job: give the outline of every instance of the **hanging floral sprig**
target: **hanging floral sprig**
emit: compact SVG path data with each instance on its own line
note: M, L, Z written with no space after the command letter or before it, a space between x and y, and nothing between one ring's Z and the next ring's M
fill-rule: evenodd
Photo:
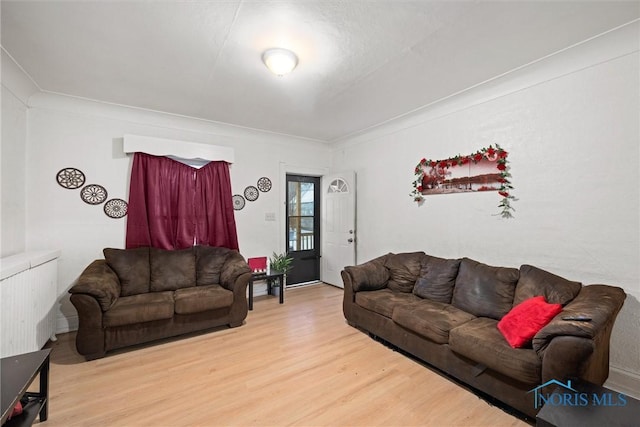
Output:
M415 177L413 184L413 189L410 195L416 202L420 203L424 201L423 190L423 180L428 169L433 168L447 169L472 163L476 164L484 159L496 162L496 167L500 172L498 195L502 197L501 201L498 205L501 209L500 215L504 218L513 218L512 212L516 210L511 206L511 202L518 200L511 193L512 189L510 167L508 161L508 152L504 150L497 144L495 146L491 145L471 154L464 156L460 155L442 160L434 160L423 158L416 166L414 171Z

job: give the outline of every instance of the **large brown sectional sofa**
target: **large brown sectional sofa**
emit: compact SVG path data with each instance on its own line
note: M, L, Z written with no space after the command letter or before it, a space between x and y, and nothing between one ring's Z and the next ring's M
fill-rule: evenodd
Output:
M81 274L70 289L71 301L77 310L79 318L79 326L76 338L76 350L88 360L103 357L107 351L132 345L220 326L238 327L242 324L248 313L246 290L251 271L244 258L236 251L225 248L201 246L179 250L164 250L152 248L120 249L103 249L105 259L94 260Z
M621 288L605 285L582 285L529 265L523 265L519 269L491 266L469 259L443 259L416 252L385 255L360 265L347 267L342 272L344 287L343 311L348 323L418 358L441 371L531 417L539 410L534 403L533 389L553 379L579 378L601 385L607 379L609 371L609 341L614 322L626 296ZM511 309L527 299L543 295L549 303L562 304L562 312L556 316L533 337L532 342L522 348L511 348L496 325ZM561 320L570 315L588 316L591 321L575 321Z

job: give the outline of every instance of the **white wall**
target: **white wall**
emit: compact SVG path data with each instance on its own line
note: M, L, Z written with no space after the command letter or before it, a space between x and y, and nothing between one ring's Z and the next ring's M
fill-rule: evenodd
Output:
M640 387L640 276L640 223L639 81L638 26L634 25L603 36L408 117L342 142L335 147L332 166L336 169L356 169L358 184L357 207L359 263L385 253L419 250L441 257L470 257L487 264L516 267L528 263L583 283L605 283L623 287L628 296L614 328L611 353L612 377L620 374L636 384L636 394ZM495 192L428 196L423 206L417 206L409 196L415 166L422 157L440 159L473 152L496 142L510 153L516 209L514 220L497 217L500 198Z
M29 96L38 89L20 70L8 55L2 50L1 120L1 147L0 151L1 165L1 202L0 219L1 227L0 258L19 253L25 250L26 238L25 213L26 207L26 186L24 176L26 165L27 111L26 104Z
M65 295L71 283L92 260L102 257L102 249L106 247L124 248L126 219L111 219L104 214L103 205L93 206L82 202L79 190L65 189L58 185L55 178L58 171L65 167L75 167L83 171L89 183L101 184L108 192L108 198L121 198L127 200L131 158L122 152L122 135L136 134L232 147L235 151L235 162L231 167L232 192L242 194L245 186L254 185L264 175L273 181L273 190L261 194L256 202L248 202L243 210L236 212L240 251L245 257L267 255L284 249L284 194L280 191L285 185L281 178L281 171L291 168L310 168L314 170L327 170L330 162L330 150L325 144L192 119L97 103L56 95L41 93L31 97L28 115L29 131L27 150L28 165L26 169L27 197L27 248L32 249L55 247L63 250L59 262L59 291L63 297L62 314L58 323L58 332L76 328L76 314ZM275 212L277 221L265 221L266 212Z
M24 251L25 247L25 185L23 177L23 172L25 168L26 116L26 106L2 85L2 138L1 155L2 183L1 187L2 207L0 218L2 226L1 233L1 256L4 257Z

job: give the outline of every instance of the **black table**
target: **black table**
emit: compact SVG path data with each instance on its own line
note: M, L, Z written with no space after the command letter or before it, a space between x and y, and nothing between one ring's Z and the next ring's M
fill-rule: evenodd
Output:
M0 423L4 427L31 426L38 414L40 422L46 421L48 417L48 397L50 349L46 349L20 355L2 358L0 364L1 392L1 403L2 415ZM16 404L24 396L28 396L31 402L25 406L22 414L15 417L5 423ZM26 391L39 373L39 393L29 392Z
M614 391L582 380L571 380L571 387L574 391L559 385L551 394L548 401L537 414L536 421L537 427L600 427L604 426L611 427L635 427L640 425L640 401L628 396Z
M267 285L267 294L271 296L275 281L278 285L274 285L280 287L279 301L280 305L284 303L284 273L279 271L271 271L268 273L264 272L258 273L254 273L249 281L249 293L248 306L249 310L253 310L253 285L255 281L266 281Z

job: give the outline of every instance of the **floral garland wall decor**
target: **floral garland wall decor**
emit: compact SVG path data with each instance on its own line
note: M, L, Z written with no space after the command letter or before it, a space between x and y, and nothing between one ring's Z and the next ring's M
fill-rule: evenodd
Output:
M409 194L415 202L422 203L425 195L468 192L489 191L497 191L502 199L498 206L501 210L500 215L504 218L513 218L512 212L516 210L511 206L511 202L518 200L511 193L512 188L510 168L508 160L508 152L502 149L499 145L495 144L481 149L474 153L465 156L461 155L441 160L421 159L414 169L415 177L413 184L413 191Z

